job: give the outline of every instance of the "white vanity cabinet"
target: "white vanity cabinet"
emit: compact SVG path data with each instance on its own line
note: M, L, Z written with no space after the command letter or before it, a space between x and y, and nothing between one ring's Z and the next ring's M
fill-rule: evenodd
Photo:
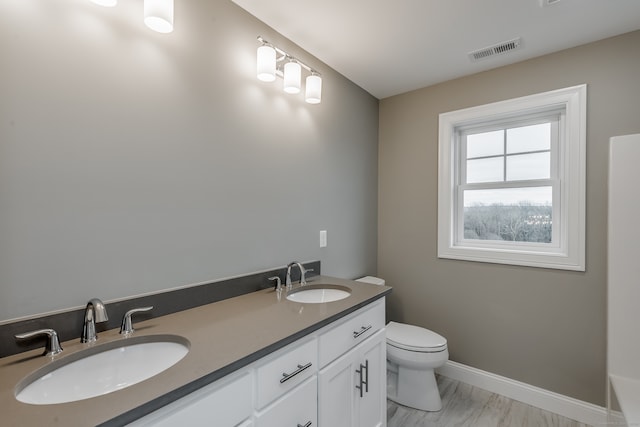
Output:
M374 305L323 336L336 338L334 334L347 332L352 343L341 356L321 368L318 377L318 419L320 427L386 427L386 340L384 326L384 307L383 300L381 305ZM323 350L321 337L320 359L325 360L327 356L323 356L323 351L333 355L336 351L336 339L323 340L327 347ZM363 335L368 336L362 341L358 341Z
M260 359L238 372L233 373L134 422L129 426L185 426L250 427L336 427L344 426L386 427L386 354L384 297Z

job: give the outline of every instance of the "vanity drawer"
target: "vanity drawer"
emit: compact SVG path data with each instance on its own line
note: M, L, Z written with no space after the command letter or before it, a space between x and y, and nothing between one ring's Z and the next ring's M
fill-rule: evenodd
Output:
M300 343L296 342L285 348L283 352L274 359L260 366L256 369L257 381L257 407L262 408L283 394L297 386L316 373L318 369L317 357L318 353L318 347L317 340L313 339L305 342Z
M255 426L260 427L304 426L317 427L317 377L314 376L266 409L257 415Z
M240 376L232 375L204 387L178 400L173 402L146 416L131 423L127 427L163 427L186 426L192 427L203 426L210 426L213 418L215 421L215 425L221 427L232 427L237 425L250 417L252 413L252 403L251 394L253 385L250 373L245 373Z
M382 328L385 326L385 299L382 298L376 302L353 313L350 317L343 321L337 326L319 336L319 366L323 367Z

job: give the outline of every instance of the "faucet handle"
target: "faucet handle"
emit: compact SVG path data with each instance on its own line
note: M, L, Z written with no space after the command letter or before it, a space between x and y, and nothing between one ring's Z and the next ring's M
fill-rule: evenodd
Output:
M281 280L279 276L272 276L274 277L269 277L268 280L272 281L276 281L275 288L276 290L280 290L282 288L282 284Z
M58 336L55 330L51 329L41 329L37 330L15 335L15 338L20 340L25 339L29 339L34 337L46 335L48 337L43 356L53 356L58 354L64 351L60 345Z
M132 324L131 316L136 313L149 311L153 309L153 306L146 307L136 308L127 311L123 317L120 330L120 334L128 335L134 332Z
M310 272L313 272L314 270L313 268L307 269L303 267L302 266L301 273L301 277L300 281L301 285L305 285L307 284L306 279L306 274Z

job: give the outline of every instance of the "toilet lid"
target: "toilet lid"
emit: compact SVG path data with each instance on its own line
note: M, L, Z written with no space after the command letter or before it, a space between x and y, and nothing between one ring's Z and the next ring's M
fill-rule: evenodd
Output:
M392 345L396 347L414 351L435 352L445 350L447 345L446 339L437 333L421 327L394 322L390 322L386 327L386 331L387 341Z

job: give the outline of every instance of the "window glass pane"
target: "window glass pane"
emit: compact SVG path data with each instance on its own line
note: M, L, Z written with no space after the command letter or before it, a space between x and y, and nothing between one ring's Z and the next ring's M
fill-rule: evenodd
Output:
M507 130L507 153L518 153L545 150L550 150L551 123L543 123L541 124L512 128Z
M507 181L539 179L550 179L550 152L543 152L541 153L536 153L508 156L507 157L507 172L506 177Z
M496 182L496 181L500 182L504 181L504 175L503 171L504 165L504 157L493 158L469 160L466 163L467 183Z
M512 241L525 242L552 243L552 187L538 187L486 190L465 190L463 195L464 209L463 214L464 222L464 238L474 240Z
M497 131L487 132L468 135L466 139L467 141L467 158L483 157L485 156L500 155L504 154L504 130L499 130Z

